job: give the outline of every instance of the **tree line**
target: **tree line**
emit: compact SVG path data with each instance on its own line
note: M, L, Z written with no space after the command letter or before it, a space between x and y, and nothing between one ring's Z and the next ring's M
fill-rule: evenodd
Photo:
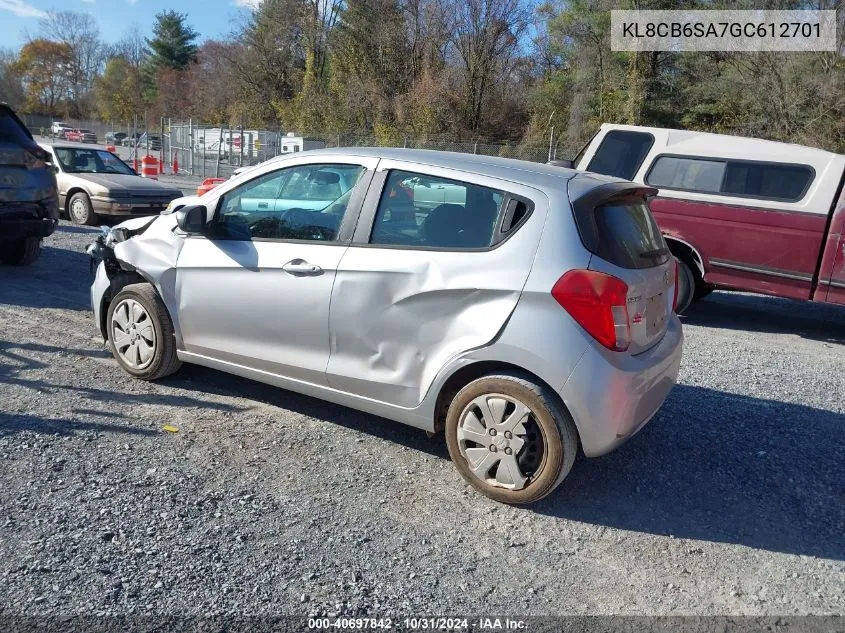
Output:
M102 120L124 125L136 116L158 122L158 117L191 118L213 125L280 128L308 135L368 135L381 144L401 144L403 138L446 138L456 141L488 140L541 146L553 138L562 156L571 153L589 138L602 122L654 125L769 138L845 151L845 0L737 0L553 0L537 5L528 0L263 0L226 39L200 41L187 15L172 10L157 14L149 39L134 28L115 44L104 43L91 15L67 11L53 12L40 21L38 34L17 51L0 51L0 98L27 113ZM611 8L670 9L769 8L788 9L838 9L839 51L811 53L726 53L614 52L609 49Z

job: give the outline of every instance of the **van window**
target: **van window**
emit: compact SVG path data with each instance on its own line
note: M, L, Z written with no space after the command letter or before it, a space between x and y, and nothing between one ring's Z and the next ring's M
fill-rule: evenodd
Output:
M782 201L797 201L803 197L814 176L814 170L808 166L732 160L671 156L663 155L655 160L646 177L646 183L658 187L699 192Z
M402 171L392 171L385 185L377 211L370 240L371 244L438 248L468 249L489 247L492 242L494 231L504 197L503 192L482 186L439 177Z
M648 175L648 185L701 192L719 192L723 179L726 166L725 162L691 158L683 158L667 156L661 156L655 162Z
M649 133L615 130L606 134L594 156L587 167L587 171L616 177L628 180L632 180L644 160L654 141L654 137Z
M725 179L721 192L726 193L775 200L789 200L794 201L802 198L813 177L813 171L809 167L797 165L760 164L747 162L728 162Z

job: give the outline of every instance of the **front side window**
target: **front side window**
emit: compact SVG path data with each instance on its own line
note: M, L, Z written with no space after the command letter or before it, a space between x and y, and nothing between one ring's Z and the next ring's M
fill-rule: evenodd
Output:
M497 220L505 193L491 188L444 178L402 171L392 171L385 185L375 218L370 243L385 245L438 248L485 248L491 245Z
M332 241L336 239L354 187L363 171L361 165L321 164L292 167L265 174L239 186L223 195L219 203L219 212L214 225L214 235L219 238L249 240L254 238L319 241Z
M648 133L619 130L615 130L606 134L595 154L587 167L587 171L616 177L628 180L632 180L649 151L654 141L654 137Z

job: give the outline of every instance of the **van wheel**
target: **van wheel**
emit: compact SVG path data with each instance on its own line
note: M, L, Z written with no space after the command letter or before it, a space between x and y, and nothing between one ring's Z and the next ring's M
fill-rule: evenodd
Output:
M40 254L42 241L39 237L30 237L24 239L0 244L0 261L5 264L21 266L28 266L35 262Z
M563 480L572 468L578 449L578 434L571 417L550 389L518 374L501 373L482 377L471 382L457 393L448 408L445 430L449 453L459 472L473 487L494 500L510 504L525 504L534 502L550 494Z
M69 218L75 223L81 225L86 225L91 226L97 224L98 218L93 209L90 199L87 194L80 192L72 196L68 205L67 204Z
M173 325L165 306L153 288L148 283L138 283L125 286L110 303L107 316L108 338L109 347L118 363L127 373L144 380L155 380L176 372L182 366L176 355L176 347Z
M688 308L693 301L696 288L696 279L694 274L686 262L680 258L676 258L678 269L678 289L676 311L677 314L683 314Z

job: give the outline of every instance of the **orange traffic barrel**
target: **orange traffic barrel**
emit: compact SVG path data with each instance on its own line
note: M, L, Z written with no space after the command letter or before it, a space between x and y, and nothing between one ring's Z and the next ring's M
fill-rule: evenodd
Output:
M146 178L157 179L158 175L158 160L153 156L147 155L142 158L141 162L142 166L141 175Z
M205 179L202 183L197 189L196 195L200 196L206 193L218 185L226 180L225 178L215 177Z

